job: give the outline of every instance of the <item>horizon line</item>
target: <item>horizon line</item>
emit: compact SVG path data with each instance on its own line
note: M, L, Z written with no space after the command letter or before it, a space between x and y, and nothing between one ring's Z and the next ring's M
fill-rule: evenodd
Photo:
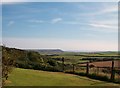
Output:
M5 47L18 49L25 50L61 50L65 52L119 52L120 50L116 51L118 50L66 50L58 48L22 48L16 47L12 47L1 45L0 46L4 46Z

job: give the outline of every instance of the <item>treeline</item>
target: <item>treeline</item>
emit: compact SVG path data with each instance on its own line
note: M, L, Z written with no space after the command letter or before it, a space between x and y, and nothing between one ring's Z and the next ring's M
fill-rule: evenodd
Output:
M116 58L110 57L98 57L100 58L94 57L90 57L86 58L82 58L81 60L89 60L90 62L101 61L110 61L114 59L115 60L119 59L117 56Z
M28 69L42 70L51 71L62 71L62 63L58 62L54 59L51 58L51 56L41 55L37 52L24 50L17 49L13 48L9 48L4 46L2 46L2 63L3 61L2 65L3 69L2 67L3 73L2 72L3 78L5 78L7 81L8 75L11 71L13 67L16 67Z

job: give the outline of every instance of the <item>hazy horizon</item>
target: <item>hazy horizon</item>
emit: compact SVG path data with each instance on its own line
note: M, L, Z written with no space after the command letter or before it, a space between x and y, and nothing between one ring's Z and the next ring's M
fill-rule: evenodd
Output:
M58 48L25 48L13 47L8 46L4 45L0 45L2 46L6 46L5 47L18 49L25 50L61 50L67 52L120 52L116 50L111 51L113 50L110 51L106 50L103 51L101 50L95 50L97 51L93 50L66 50Z

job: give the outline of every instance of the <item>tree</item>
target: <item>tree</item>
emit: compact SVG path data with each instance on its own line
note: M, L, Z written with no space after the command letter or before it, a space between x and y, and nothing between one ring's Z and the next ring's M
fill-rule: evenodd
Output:
M3 46L2 49L2 73L3 85L4 85L5 80L9 79L8 78L8 74L12 71L12 69L15 63L15 61L14 57L16 57L14 54L13 56L11 51L10 53L10 49ZM8 53L8 51L9 51L9 52Z

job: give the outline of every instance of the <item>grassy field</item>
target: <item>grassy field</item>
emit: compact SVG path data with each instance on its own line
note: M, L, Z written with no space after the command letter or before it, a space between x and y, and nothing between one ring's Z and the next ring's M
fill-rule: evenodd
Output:
M106 57L111 58L109 57L114 56L114 60L115 59L117 58L118 59L118 58L117 55L118 57L118 53L116 52L89 52L91 53L85 52L87 53L83 52L64 52L58 55L54 56L51 57L57 60L57 58L63 58L63 56L66 63L70 63L74 64L75 63L87 62L90 60L84 60L84 58L92 58L90 57L101 59ZM115 58L115 56L116 56L116 57Z
M6 82L6 86L29 86L27 85L32 86L118 86L118 84L110 83L101 81L95 80L80 76L69 74L58 72L53 72L41 71L33 70L25 69L15 68L11 74L10 75L7 81Z

